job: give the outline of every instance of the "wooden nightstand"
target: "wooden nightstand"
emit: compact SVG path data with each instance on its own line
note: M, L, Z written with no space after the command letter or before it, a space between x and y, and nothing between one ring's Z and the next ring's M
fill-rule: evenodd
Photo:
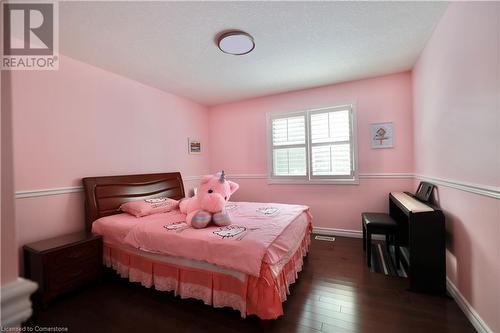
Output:
M24 261L25 277L38 283L39 287L38 291L34 296L36 301L40 302L44 305L53 298L65 292L77 289L77 288L86 284L101 279L103 270L102 263L102 237L98 235L85 232L77 232L25 245L23 248L24 252Z

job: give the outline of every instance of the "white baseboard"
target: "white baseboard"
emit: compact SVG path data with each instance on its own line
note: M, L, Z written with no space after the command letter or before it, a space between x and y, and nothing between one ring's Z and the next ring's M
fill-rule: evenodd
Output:
M333 228L317 227L313 227L313 233L316 234L334 236L353 238L362 238L362 231L358 230L340 229ZM373 234L372 239L377 240L385 240L385 236L381 235L374 235Z
M32 314L32 305L30 300L30 296L38 287L35 282L25 279L19 277L18 279L12 282L2 285L0 299L1 297L1 324L2 328L11 327L18 327L23 322L27 320Z
M447 277L446 282L448 291L455 301L460 308L476 330L477 332L482 333L494 333L483 320L473 307L470 304L466 299L460 292L456 286Z

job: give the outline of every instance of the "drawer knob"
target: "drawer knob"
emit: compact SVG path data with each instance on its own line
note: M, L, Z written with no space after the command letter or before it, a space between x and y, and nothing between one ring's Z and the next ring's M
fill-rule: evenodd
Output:
M75 259L81 256L82 252L80 251L75 251L71 253L66 256L71 259Z
M83 269L81 269L77 271L70 274L69 275L70 278L74 278L80 275L84 272Z

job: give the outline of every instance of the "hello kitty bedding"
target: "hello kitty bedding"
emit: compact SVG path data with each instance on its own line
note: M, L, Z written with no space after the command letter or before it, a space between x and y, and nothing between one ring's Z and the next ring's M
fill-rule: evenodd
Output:
M93 223L93 232L103 235L106 242L124 245L147 252L207 262L222 267L236 270L256 277L260 275L262 262L266 262L271 265L275 265L301 241L304 236L304 232L311 222L311 217L307 206L269 203L231 202L226 205L226 210L231 217L232 222L231 226L221 227L212 226L205 229L197 229L189 228L185 222L186 216L177 209L167 213L155 214L139 218L126 214L120 214L101 218Z

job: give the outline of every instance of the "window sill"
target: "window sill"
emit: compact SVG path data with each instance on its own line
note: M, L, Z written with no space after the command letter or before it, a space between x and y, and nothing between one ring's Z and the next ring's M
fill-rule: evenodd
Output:
M297 180L291 179L285 179L267 178L267 185L359 185L359 178L351 179L333 179L335 180L321 179L308 180L298 179Z

